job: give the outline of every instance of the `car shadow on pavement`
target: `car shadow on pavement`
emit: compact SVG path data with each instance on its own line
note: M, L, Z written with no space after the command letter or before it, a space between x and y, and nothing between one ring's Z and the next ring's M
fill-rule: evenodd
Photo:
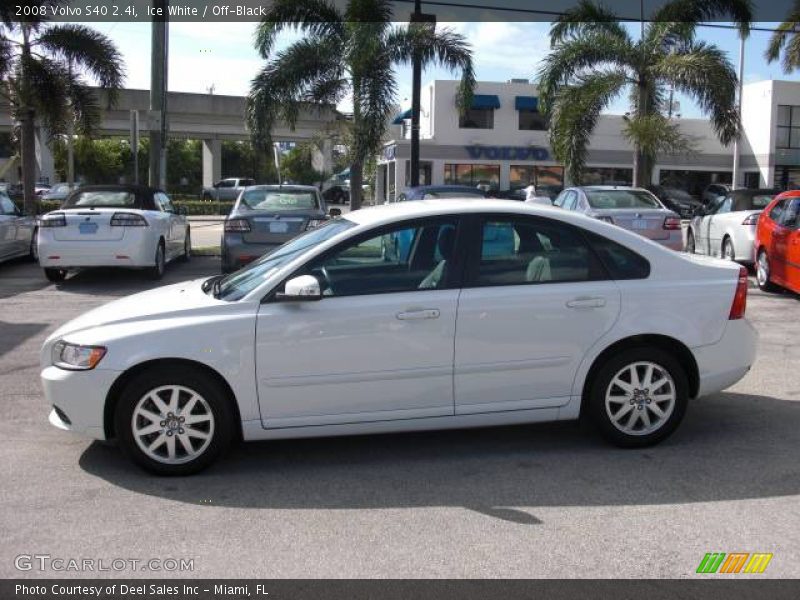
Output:
M44 276L38 265L29 259L25 258L20 258L0 263L0 299L12 297L23 293L36 291L50 285Z
M625 450L608 446L576 422L439 432L246 443L235 448L227 457L202 474L185 478L161 478L148 475L124 460L118 448L98 443L90 444L79 461L84 471L130 491L193 504L270 509L340 509L462 506L503 520L536 525L536 507L643 505L703 502L800 494L800 464L797 445L800 428L800 388L797 402L728 392L695 402L680 429L669 440L654 448Z
M0 321L0 357L22 345L27 340L37 335L49 326L47 323L13 323L4 321ZM26 362L25 364L26 368L31 365Z

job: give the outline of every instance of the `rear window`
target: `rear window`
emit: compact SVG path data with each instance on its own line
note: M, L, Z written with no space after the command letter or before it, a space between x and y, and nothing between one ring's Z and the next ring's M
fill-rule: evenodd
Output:
M253 210L285 211L300 210L311 210L320 208L316 193L312 191L273 190L257 189L250 189L243 192L241 203Z
M597 253L612 279L617 280L646 279L650 273L650 264L646 259L635 252L609 239L597 234L586 232L592 246Z
M134 207L136 204L136 197L134 193L127 191L82 191L74 194L68 198L64 205L65 208L74 207Z
M626 190L587 190L586 193L590 206L597 209L615 209L638 208L662 208L658 201L650 194L642 191Z
M479 192L463 191L428 191L423 193L423 199L437 199L460 198L485 198L485 194Z

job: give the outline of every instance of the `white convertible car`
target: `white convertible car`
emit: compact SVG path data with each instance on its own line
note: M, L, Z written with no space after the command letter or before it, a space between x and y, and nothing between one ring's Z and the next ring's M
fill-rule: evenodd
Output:
M125 298L86 313L52 333L41 350L42 377L52 425L99 439L117 438L123 451L140 466L163 475L196 473L217 458L233 439L256 440L467 427L575 419L585 413L608 440L622 446L642 446L662 441L678 426L691 399L723 390L746 375L755 358L756 331L744 317L747 292L746 271L730 262L676 253L622 228L572 212L515 202L474 200L407 202L356 211L303 234L232 275L180 283ZM412 240L390 258L382 251L388 237Z
M55 282L63 281L70 269L92 267L120 267L148 269L153 278L159 279L164 275L166 262L176 258L189 259L191 251L190 229L184 212L174 208L168 196L160 190L141 186L108 186L84 186L70 194L60 209L46 214L39 220L38 247L39 261L48 280Z

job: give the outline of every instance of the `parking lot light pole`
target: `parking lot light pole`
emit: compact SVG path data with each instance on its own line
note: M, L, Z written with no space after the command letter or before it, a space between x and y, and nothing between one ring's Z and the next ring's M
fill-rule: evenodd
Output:
M419 185L420 159L420 121L422 58L418 48L414 50L412 61L412 97L411 120L411 147L410 168L411 172L410 183L412 187ZM427 23L431 28L435 28L436 19L434 15L422 14L421 9L421 0L415 0L415 9L411 16L410 23L412 28L419 27Z
M741 121L742 101L743 88L744 66L745 38L740 35L740 41L737 92L737 110ZM740 187L739 183L740 173L740 144L741 130L734 140L733 155L732 182L732 189L736 189Z

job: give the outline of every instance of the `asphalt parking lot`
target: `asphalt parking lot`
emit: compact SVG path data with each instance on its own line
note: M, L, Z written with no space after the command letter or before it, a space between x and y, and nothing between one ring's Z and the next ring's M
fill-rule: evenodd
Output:
M171 577L354 578L499 577L692 577L705 552L767 552L775 554L763 577L800 577L800 325L800 299L792 294L766 295L751 289L747 313L761 333L758 359L750 375L727 392L693 402L679 432L659 447L633 451L611 448L574 423L449 432L257 443L240 446L204 474L182 480L149 477L126 462L114 446L71 437L49 426L38 377L38 352L44 338L61 323L100 303L157 285L140 273L119 271L83 272L56 286L47 282L35 264L19 261L0 265L0 440L2 456L0 577L165 575L143 571L92 573L17 571L14 558L21 554L46 554L67 559L193 558L194 571L166 574ZM218 259L205 257L169 266L163 284L219 273Z

